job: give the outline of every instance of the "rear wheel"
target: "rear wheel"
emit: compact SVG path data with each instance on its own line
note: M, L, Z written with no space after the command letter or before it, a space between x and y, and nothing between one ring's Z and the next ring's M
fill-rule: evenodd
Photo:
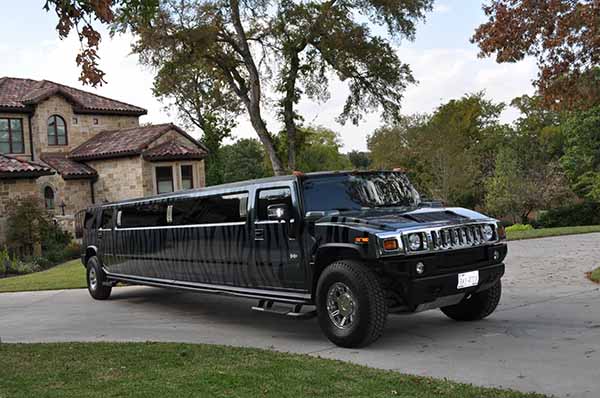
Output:
M102 269L98 259L96 256L92 256L87 263L86 271L88 291L93 298L99 300L104 300L110 297L112 289L112 285L104 285L107 280L106 275Z
M317 286L317 295L316 300L318 317L321 328L326 336L335 344L342 347L360 347L368 345L376 340L382 335L387 315L387 308L383 291L378 280L371 270L359 262L350 260L343 260L332 263L324 270L319 279Z
M492 314L498 306L501 296L502 289L500 280L487 290L471 294L464 299L459 304L441 308L441 311L450 318L459 321L471 321L480 320Z

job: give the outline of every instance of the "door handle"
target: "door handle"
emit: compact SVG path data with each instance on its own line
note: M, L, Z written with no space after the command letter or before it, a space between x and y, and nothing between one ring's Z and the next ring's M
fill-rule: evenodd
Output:
M259 228L255 229L255 240L264 240L265 236L265 234L264 229L257 229Z

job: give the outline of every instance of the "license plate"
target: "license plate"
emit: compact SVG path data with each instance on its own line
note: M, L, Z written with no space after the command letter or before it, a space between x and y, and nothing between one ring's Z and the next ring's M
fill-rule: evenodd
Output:
M479 271L474 271L470 272L462 273L458 274L458 284L457 289L460 289L474 286L478 285L479 281Z

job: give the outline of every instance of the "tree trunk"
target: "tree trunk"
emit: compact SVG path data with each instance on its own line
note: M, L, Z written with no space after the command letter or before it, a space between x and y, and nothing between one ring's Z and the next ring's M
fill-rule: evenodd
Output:
M297 128L295 122L295 116L293 108L294 103L297 101L296 91L296 83L299 66L299 59L298 52L293 51L289 60L290 64L287 78L285 84L285 92L286 94L283 101L283 113L285 126L287 137L288 161L288 169L293 172L296 168L296 138Z
M249 95L244 102L250 116L251 122L263 145L271 162L273 170L275 175L283 175L285 172L282 162L277 153L271 136L261 115L260 100L261 102L261 85L259 73L251 53L248 43L247 37L241 22L239 7L239 0L230 0L232 21L235 28L238 43L243 61L248 73L249 87Z

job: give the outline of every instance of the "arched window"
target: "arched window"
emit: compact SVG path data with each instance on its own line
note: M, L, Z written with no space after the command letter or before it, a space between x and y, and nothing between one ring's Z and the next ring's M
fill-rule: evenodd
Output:
M60 116L56 115L52 115L48 120L47 133L48 131L48 145L67 145L68 141L67 134L67 130L65 120Z
M53 189L49 186L46 186L44 190L44 198L45 208L48 209L54 209L54 200L55 194Z

